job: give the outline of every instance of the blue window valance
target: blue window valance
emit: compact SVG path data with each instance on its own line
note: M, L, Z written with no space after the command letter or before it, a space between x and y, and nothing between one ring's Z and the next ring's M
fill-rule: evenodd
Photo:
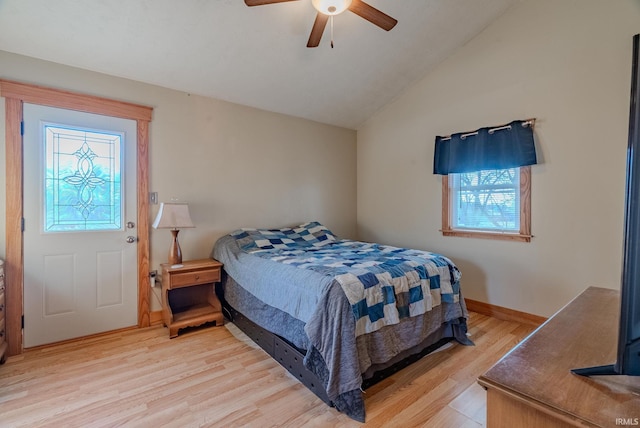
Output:
M475 131L455 134L445 137L437 136L435 140L434 167L434 174L446 175L450 173L460 173L484 170L513 168L537 163L533 134L533 127L534 119L514 121L504 126L481 128Z

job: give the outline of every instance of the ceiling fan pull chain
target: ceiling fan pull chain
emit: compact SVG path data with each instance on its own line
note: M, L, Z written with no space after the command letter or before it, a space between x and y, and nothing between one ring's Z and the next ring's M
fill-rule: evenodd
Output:
M331 46L332 50L334 48L333 35L333 15L331 15L330 18L331 36Z

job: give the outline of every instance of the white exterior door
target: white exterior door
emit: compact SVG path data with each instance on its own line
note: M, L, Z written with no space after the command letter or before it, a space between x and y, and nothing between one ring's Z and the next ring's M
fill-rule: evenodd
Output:
M24 103L24 111L24 314L24 347L31 347L137 325L137 296L136 193L136 121Z

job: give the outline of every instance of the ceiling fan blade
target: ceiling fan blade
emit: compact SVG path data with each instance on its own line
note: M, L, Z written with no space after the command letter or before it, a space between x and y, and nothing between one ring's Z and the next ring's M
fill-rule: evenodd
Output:
M321 13L317 13L308 42L307 47L311 48L312 47L317 47L319 44L325 28L330 16Z
M245 0L245 4L248 6L257 6L269 4L273 4L283 2L298 1L296 0Z
M396 25L398 21L388 15L373 7L361 0L353 0L349 8L349 10L370 22L387 31L391 30Z

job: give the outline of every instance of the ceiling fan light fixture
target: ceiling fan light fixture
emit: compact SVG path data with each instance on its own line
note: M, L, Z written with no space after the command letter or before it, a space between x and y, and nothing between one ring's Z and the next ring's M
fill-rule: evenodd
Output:
M348 9L352 2L352 0L312 0L312 4L317 11L326 15L332 16L337 15L343 12Z

